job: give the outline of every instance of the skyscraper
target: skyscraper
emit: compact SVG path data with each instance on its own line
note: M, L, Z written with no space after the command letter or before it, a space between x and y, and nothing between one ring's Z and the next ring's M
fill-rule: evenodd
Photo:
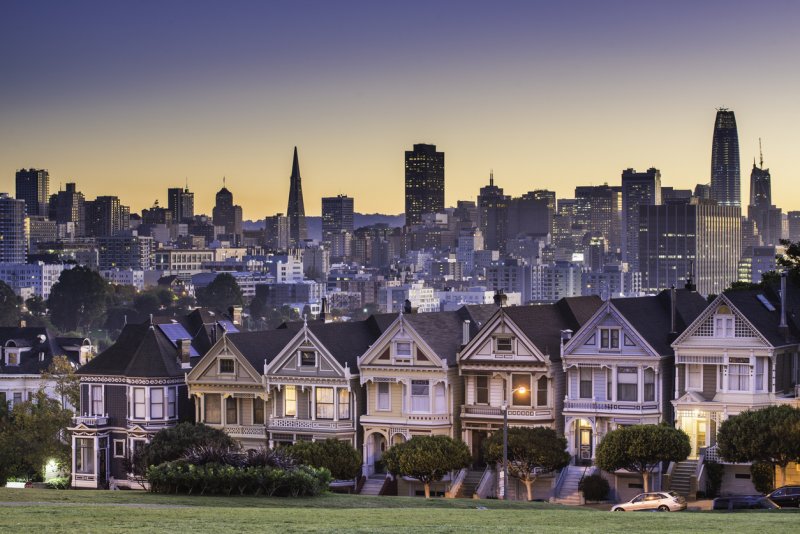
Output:
M719 205L726 206L741 206L740 181L740 165L738 135L734 112L725 108L719 108L717 111L713 135L712 146L711 177L711 199L716 200Z
M507 236L508 209L510 197L503 194L503 189L494 185L493 173L490 173L489 185L482 187L477 199L479 226L484 236L486 249L491 250L505 251Z
M422 214L442 212L444 208L445 175L444 152L436 152L436 146L428 144L415 144L412 151L405 151L405 224L408 226L422 223Z
M335 197L326 197L322 198L322 239L327 241L331 235L346 231L352 234L354 230L354 223L353 219L354 209L354 199L345 195L339 195Z
M129 213L128 207L120 205L120 199L116 196L101 196L92 201L85 202L85 210L86 232L88 236L99 237L113 236L123 230L127 230L129 225L129 217L124 216Z
M302 188L298 157L297 147L294 147L294 152L291 176L290 177L290 187L287 212L287 216L289 221L289 236L290 246L299 247L307 238L307 228L305 216Z
M233 204L233 194L224 186L216 195L216 204L212 211L213 221L215 226L221 226L225 228L224 238L238 245L241 243L242 231L242 207Z
M67 183L65 189L52 196L50 200L50 219L55 220L60 227L59 234L71 235L77 237L82 237L86 235L85 209L85 198L83 194L77 190L75 183Z
M4 193L0 193L0 263L26 263L26 249L27 241L25 229L25 201L21 199L15 199Z
M598 186L579 186L575 188L575 212L573 224L583 228L584 233L599 233L605 237L611 252L616 252L620 248L621 204L621 188L605 184Z
M782 210L771 204L771 177L769 169L763 168L763 153L759 161L759 165L754 161L750 179L750 198L748 206L748 218L755 223L763 245L778 245L782 235Z
M190 192L187 185L183 188L168 188L168 208L172 215L172 219L174 223L184 223L190 221L194 216L194 193Z
M629 264L631 272L639 272L639 249L638 245L639 237L639 207L643 205L656 205L661 204L661 178L659 169L651 168L644 172L637 172L631 168L622 171L622 212L623 222L621 229L622 260Z
M48 207L49 197L49 172L46 170L30 168L32 169L21 169L16 172L16 198L25 201L27 215L32 216L46 216Z

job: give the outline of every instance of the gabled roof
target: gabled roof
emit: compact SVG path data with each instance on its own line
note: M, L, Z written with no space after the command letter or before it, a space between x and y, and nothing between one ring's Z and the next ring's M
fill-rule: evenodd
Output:
M650 346L661 355L669 355L673 352L670 345L676 336L670 334L671 328L671 303L670 290L665 290L654 296L622 298L611 299L612 305ZM676 289L676 335L684 331L706 308L708 304L706 300L696 292L689 291L685 289Z
M800 329L798 329L798 316L796 312L800 310L800 292L794 284L787 284L787 320L788 332L784 333L779 330L781 309L780 299L776 291L771 287L764 290L737 290L723 292L724 296L771 345L775 347L798 342L800 338ZM768 309L759 297L761 295L772 305L772 310Z
M262 372L265 361L269 363L277 356L294 337L298 331L294 329L280 328L273 330L237 333L231 334L226 336L229 343L232 343L250 363L254 368Z
M54 356L63 355L70 356L73 363L78 364L76 355L67 353L57 341L56 337L44 327L0 327L0 346L12 345L18 347L23 347L31 349L21 353L19 365L15 366L5 366L5 361L0 361L0 374L40 374L50 366ZM40 362L40 353L44 355Z
M176 349L163 333L148 322L140 324L129 324L125 326L116 342L78 370L77 375L104 375L147 378L184 376L185 370L181 368Z

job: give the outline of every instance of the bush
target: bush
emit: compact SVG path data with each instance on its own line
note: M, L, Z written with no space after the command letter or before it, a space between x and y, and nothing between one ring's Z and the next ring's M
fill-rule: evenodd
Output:
M199 445L191 447L184 454L181 459L190 464L198 466L208 464L215 464L238 467L244 467L246 462L246 456L236 447L232 447L225 445L219 446L213 445Z
M50 489L69 489L71 486L71 477L56 477L46 482L46 487Z
M750 468L753 485L758 492L765 494L770 493L774 488L774 466L769 463L753 463Z
M333 439L327 439L323 441L311 442L298 442L289 448L289 453L298 463L319 468L328 468L335 480L350 480L355 478L360 474L362 463L361 455L349 442Z
M262 448L255 451L248 451L244 464L248 467L275 467L287 469L295 466L296 462L288 450L284 448L274 449Z
M719 496L719 492L722 484L722 480L724 473L724 465L714 462L705 462L706 482L706 498L713 498Z
M588 501L601 501L606 500L610 491L610 487L608 481L599 474L593 474L582 479L579 484L579 490L584 493L584 498Z

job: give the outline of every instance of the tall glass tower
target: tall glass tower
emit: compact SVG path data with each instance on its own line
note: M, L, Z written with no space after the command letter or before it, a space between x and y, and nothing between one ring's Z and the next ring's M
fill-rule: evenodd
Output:
M740 182L740 165L738 135L734 112L725 108L718 108L713 133L711 171L711 198L720 205L741 207Z

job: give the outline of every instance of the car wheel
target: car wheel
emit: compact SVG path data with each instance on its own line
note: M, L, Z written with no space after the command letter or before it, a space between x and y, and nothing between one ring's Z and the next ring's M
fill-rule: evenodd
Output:
M669 507L665 505L662 505L658 507L658 511L665 512L669 512L670 510L670 508Z
M624 508L618 507L613 510L613 511L618 512L623 512L626 510L622 509Z

